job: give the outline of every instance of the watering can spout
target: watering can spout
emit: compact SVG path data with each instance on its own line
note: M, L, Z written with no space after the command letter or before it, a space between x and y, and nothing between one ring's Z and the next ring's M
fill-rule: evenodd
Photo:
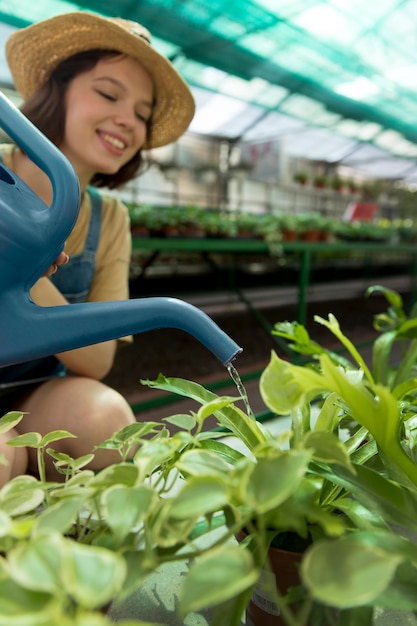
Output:
M80 190L77 175L64 155L0 92L0 124L9 135L50 178L53 190L53 200L50 208L9 169L0 164L0 290L1 312L0 337L0 367L56 354L88 345L160 328L175 328L191 334L211 351L225 366L241 352L241 348L204 313L190 304L174 298L157 297L114 302L83 303L56 307L40 307L30 299L30 289L57 257L77 218L80 204Z
M20 362L34 359L125 336L131 334L138 334L156 329L173 328L181 330L194 337L207 348L225 365L232 361L242 350L211 318L198 308L179 299L166 297L149 297L124 301L73 304L68 306L48 307L40 307L32 302L21 308L17 317L13 306L14 315L8 317L6 325L9 330L8 335L13 343L7 348L8 337L2 338L2 353L0 357L0 367L10 363L10 352L13 352L13 362ZM25 341L12 341L26 327Z

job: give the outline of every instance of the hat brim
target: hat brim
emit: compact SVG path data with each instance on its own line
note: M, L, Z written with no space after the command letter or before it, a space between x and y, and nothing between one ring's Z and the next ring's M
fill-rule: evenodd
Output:
M142 37L126 29L115 21L86 12L81 11L59 15L17 31L10 36L6 43L6 56L17 91L26 99L34 94L48 79L55 68L64 60L78 53L94 49L114 50L127 55L139 61L149 74L154 84L155 96L155 103L152 115L151 135L143 148L153 148L169 144L179 138L187 129L194 115L195 105L190 89L170 62L160 54Z

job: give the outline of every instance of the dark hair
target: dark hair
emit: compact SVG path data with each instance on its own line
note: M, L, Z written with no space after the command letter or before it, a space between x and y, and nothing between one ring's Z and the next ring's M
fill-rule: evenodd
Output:
M93 69L100 59L121 55L116 51L97 49L79 53L70 57L59 64L45 84L21 106L21 111L30 121L58 147L64 139L66 110L65 105L65 94L71 81L78 75ZM119 187L135 177L144 163L140 149L116 174L97 173L90 183L97 187L106 187L112 189ZM149 142L151 130L151 123L149 123L147 137Z

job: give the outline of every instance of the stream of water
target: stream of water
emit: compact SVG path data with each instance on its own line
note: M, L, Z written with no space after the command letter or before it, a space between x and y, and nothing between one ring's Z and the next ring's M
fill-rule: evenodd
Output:
M248 395L238 372L230 361L226 366L230 376L235 384L237 388L239 394L243 402L248 415L253 419L256 419L249 402Z

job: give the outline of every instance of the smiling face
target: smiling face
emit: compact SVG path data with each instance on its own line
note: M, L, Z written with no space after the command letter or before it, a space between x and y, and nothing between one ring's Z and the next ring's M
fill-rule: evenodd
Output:
M78 75L71 81L66 94L66 107L65 136L59 147L71 162L79 177L83 188L96 173L114 174L134 156L146 141L147 127L152 113L153 85L150 77L138 61L130 57L118 56L100 59L92 69Z

